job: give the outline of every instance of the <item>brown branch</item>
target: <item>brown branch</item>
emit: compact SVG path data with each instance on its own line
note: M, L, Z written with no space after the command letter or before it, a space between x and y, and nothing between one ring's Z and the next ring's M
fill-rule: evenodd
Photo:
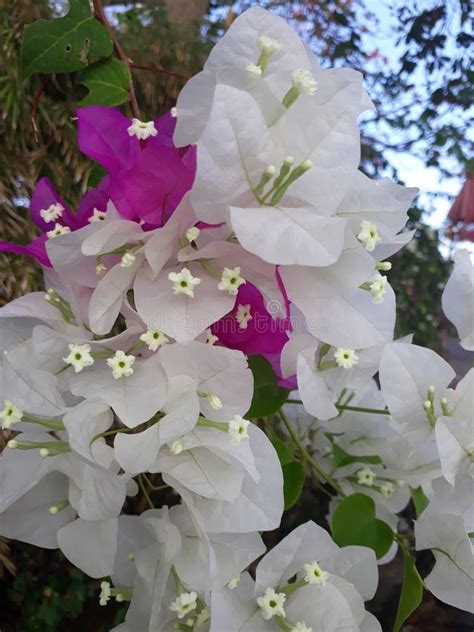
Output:
M36 143L39 143L39 131L36 119L37 112L40 101L49 82L51 78L51 75L45 75L42 79L41 84L34 98L32 103L31 114L31 123L33 131L34 138Z
M117 57L128 66L130 66L130 61L123 50L116 36L113 28L109 22L102 6L101 0L93 0L93 4L95 17L108 31L112 40L115 53ZM140 111L136 97L132 78L130 76L129 85L129 101L134 117L141 119Z
M146 65L136 64L129 61L129 67L133 69L142 70L157 73L163 74L167 76L174 77L180 79L184 81L188 81L191 77L184 75L171 71L169 71L161 67L153 65Z

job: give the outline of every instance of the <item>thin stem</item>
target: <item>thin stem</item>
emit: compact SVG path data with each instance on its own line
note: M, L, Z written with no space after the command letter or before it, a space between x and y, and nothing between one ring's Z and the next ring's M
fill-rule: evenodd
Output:
M391 415L390 411L386 409L379 409L360 407L347 405L335 404L336 408L341 411L347 410L357 412L363 412L373 414L378 414ZM288 398L285 403L294 404L298 404L302 405L303 403L301 400Z
M49 82L51 78L51 75L45 75L42 79L40 87L34 97L31 108L31 123L33 130L33 134L35 142L38 143L39 141L39 132L36 120L36 116L38 108L40 101Z
M142 475L138 475L138 484L148 503L150 507L150 508L154 509L155 507L149 495L145 485L143 481Z
M292 427L291 424L285 414L280 409L278 415L285 426L291 438L300 452L303 461L306 461L320 477L328 483L339 495L345 496L345 494L336 481L323 470L320 467L307 451Z
M165 484L159 485L158 486L154 485L148 477L147 475L143 474L142 475L149 487L151 491L162 491L162 490L170 488L170 485Z
M118 59L119 59L129 67L131 62L123 50L116 36L113 28L109 22L102 6L101 0L93 0L94 13L97 20L103 24L103 25L108 31L112 40L115 53ZM140 111L136 97L132 78L130 75L129 86L129 101L134 117L141 119Z
M131 62L128 64L130 68L140 70L162 74L180 79L184 81L188 81L191 77L182 74L171 71L165 70L164 68L154 65L144 65L132 63Z

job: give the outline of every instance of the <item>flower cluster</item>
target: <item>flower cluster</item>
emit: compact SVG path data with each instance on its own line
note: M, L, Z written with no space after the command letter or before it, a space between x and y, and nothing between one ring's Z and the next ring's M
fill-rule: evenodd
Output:
M91 105L78 111L79 148L108 172L73 213L45 178L39 181L31 201L31 215L44 234L27 247L4 243L0 248L35 256L43 267L47 292L24 295L0 310L3 409L0 418L8 443L0 458L0 534L47 548L59 548L71 562L101 583L100 603L131 601L125 620L116 630L241 632L272 631L303 632L382 629L363 605L377 590L377 559L372 548L337 545L326 531L312 522L301 525L262 558L253 576L247 568L266 551L260 533L278 528L284 508L283 459L274 442L291 441L332 495L329 519L348 496L361 491L374 501L377 516L388 525L394 543L379 563L396 554L398 515L410 500L410 489L422 488L431 503L416 523L416 547L434 549L437 562L425 584L438 598L468 610L472 585L472 520L468 511L474 449L469 403L473 372L449 389L455 373L440 357L405 340L394 341L395 299L386 275L390 257L413 237L404 229L408 208L416 192L384 179L375 182L358 170L360 151L358 116L372 106L359 73L348 69L323 69L289 26L280 18L255 7L241 15L211 53L203 71L186 84L172 112L152 122L131 121L115 109ZM294 398L277 414L284 425L276 431L262 414L250 415L256 395L247 357L261 355L277 380L269 390L297 389L305 413ZM472 344L472 320L454 296L472 296L472 269L461 259L445 291L446 312L458 328L467 349ZM125 501L139 493L151 507L140 515L123 514ZM161 491L167 498L157 509Z

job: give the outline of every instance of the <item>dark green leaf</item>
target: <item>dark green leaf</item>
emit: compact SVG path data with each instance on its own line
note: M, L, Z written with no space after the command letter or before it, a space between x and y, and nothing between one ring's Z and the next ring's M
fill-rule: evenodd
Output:
M408 552L403 549L404 568L403 583L395 623L393 628L393 632L398 632L404 622L416 609L421 603L423 595L423 582L416 568L414 560Z
M424 493L421 486L417 488L411 488L411 496L415 507L416 517L419 518L422 513L429 503L428 499Z
M23 35L22 54L22 71L25 78L36 73L60 73L77 71L86 67L90 58L108 57L112 52L112 41L106 28L91 16L89 0L70 0L70 10L65 17L52 20L40 20L25 26Z
M80 106L93 105L91 104L113 106L119 105L127 101L130 76L129 68L122 62L112 57L105 60L101 60L91 65L77 75L77 82L85 86L89 89L89 93L79 104Z
M278 386L277 382L277 378L270 363L262 356L257 355L249 357L248 362L249 367L252 371L254 378L254 393L251 406L246 416L250 418L262 417L266 417L278 411L285 402L288 397L289 391Z
M88 188L93 188L97 187L101 180L107 175L107 171L98 163L94 163L90 172L87 184Z
M299 462L295 460L283 464L282 468L284 480L284 506L285 510L290 509L298 500L302 491L305 479L305 473L303 465Z
M356 493L343 499L333 514L332 527L333 540L340 546L356 545L365 546L373 549L378 560L388 552L393 541L393 533L391 528L384 522L376 518L375 503L370 497L361 493Z
M332 447L334 460L337 468L345 466L355 462L358 462L370 464L378 464L382 462L381 458L376 455L352 455L348 453L341 448L337 444L333 442Z
M271 440L279 458L280 462L282 466L290 462L295 460L291 451L287 444L283 441L277 437L273 437Z

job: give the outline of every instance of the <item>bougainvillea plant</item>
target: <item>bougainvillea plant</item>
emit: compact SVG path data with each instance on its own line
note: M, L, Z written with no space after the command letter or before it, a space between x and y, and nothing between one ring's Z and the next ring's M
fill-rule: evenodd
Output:
M255 7L242 14L212 50L203 71L186 83L173 110L150 122L128 117L108 105L88 105L77 110L78 147L106 171L96 188L89 190L77 209L71 209L47 179L38 181L29 210L42 234L29 246L1 243L1 248L35 257L43 269L46 290L19 297L0 310L0 343L3 350L0 421L8 442L0 458L0 535L46 548L59 548L71 563L101 582L100 603L130 602L124 622L113 629L122 632L261 632L378 631L382 627L363 605L377 592L378 568L402 550L405 575L394 631L420 603L424 587L443 602L473 612L474 558L472 370L452 388L455 372L440 356L405 339L394 340L395 297L389 283L390 258L413 237L404 229L409 206L417 192L385 179L373 181L360 171L359 114L372 107L359 73L349 69L321 69L312 53L282 19ZM107 29L83 13L88 2L75 2L61 28L34 24L25 32L25 74L82 69L90 54L106 58L89 69L89 79L111 62ZM443 297L444 312L457 328L463 347L473 349L473 270L468 254L460 253ZM312 476L329 497L327 528L305 521L267 552L261 533L279 528L283 512L296 504L306 478ZM413 550L432 550L436 563L423 581L416 568ZM414 531L399 532L399 515L413 498L417 514ZM140 495L148 507L138 515L127 512L128 499ZM31 53L38 38L46 48L43 56Z

